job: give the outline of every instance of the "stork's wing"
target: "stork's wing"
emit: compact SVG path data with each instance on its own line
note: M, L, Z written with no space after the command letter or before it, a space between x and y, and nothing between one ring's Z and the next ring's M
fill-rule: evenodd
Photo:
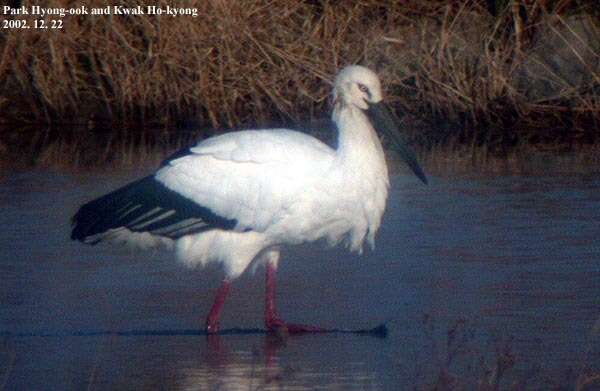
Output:
M167 163L156 174L156 179L170 189L208 209L213 213L227 220L236 222L235 230L247 230L264 231L276 220L286 213L310 186L321 179L323 173L331 166L334 156L334 151L326 145L314 138L298 132L281 129L233 132L209 139L190 149L190 155L177 157Z
M155 175L146 177L83 205L73 218L72 239L94 244L106 239L129 241L142 246L154 246L164 238L173 239L215 228L227 230L252 230L263 231L288 208L301 193L307 182L319 178L318 171L323 169L332 158L333 154L331 149L316 139L297 132L285 130L265 130L233 132L209 139L188 150L173 155Z
M123 232L148 233L152 235L173 239L189 234L212 228L230 229L235 226L235 221L221 217L166 187L152 176L148 176L92 201L82 206L72 219L74 227L70 238L91 244L95 244L100 241Z

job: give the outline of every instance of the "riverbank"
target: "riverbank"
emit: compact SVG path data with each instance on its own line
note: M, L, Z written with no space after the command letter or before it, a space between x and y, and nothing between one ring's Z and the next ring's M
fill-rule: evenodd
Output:
M467 144L485 137L493 145L499 137L513 144L538 138L544 143L595 143L600 131L600 24L594 2L564 1L553 5L543 1L407 1L384 6L377 0L363 1L349 8L345 3L273 1L255 1L240 3L189 2L189 6L198 9L198 17L161 18L154 15L122 16L66 16L63 28L50 31L7 29L0 39L0 109L3 123L53 124L76 123L95 128L102 124L133 123L145 128L177 129L192 122L202 129L296 122L328 116L330 85L337 70L348 63L360 63L374 68L382 77L388 100L398 113L407 113L436 130L417 144L432 145L460 138ZM461 129L476 129L476 134L465 138ZM60 5L62 1L48 1L49 6Z
M202 130L191 127L171 131L160 128L90 128L80 126L42 127L5 127L0 124L0 171L28 170L38 168L71 172L78 171L100 171L116 169L154 169L172 153L195 144L203 139L222 132L208 129ZM430 175L441 176L490 174L494 175L540 173L575 174L600 173L600 144L575 140L560 143L553 141L532 143L524 141L509 143L495 140L491 137L479 139L467 135L485 131L461 131L458 136L450 135L438 142L431 142L430 133L443 133L443 130L432 129L420 122L404 117L401 122L409 137L422 165ZM335 132L328 120L294 126L299 129L309 129L309 133L333 147L335 146ZM403 165L394 152L388 151L387 155L392 171L404 170Z

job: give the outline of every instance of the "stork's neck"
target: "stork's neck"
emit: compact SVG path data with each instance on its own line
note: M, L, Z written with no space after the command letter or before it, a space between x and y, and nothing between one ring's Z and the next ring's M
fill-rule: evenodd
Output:
M338 105L333 112L333 120L336 124L338 129L338 147L336 151L336 160L332 171L336 190L345 193L341 198L349 198L357 215L367 219L353 226L351 236L351 248L359 248L368 231L368 240L373 248L374 237L380 225L387 198L389 186L388 171L382 146L369 119L364 111L356 107L348 105L344 106Z
M374 165L378 166L385 165L385 158L381 144L377 135L369 119L363 110L351 105L338 105L333 112L333 120L336 124L338 129L338 145L336 154L343 164L353 166L357 165L364 169Z

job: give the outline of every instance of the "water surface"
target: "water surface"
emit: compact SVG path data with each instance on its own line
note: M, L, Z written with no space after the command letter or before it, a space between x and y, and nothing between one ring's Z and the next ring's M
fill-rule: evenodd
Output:
M284 249L280 270L278 297L281 314L290 321L340 328L368 328L386 322L390 333L385 339L350 334L308 335L283 338L258 334L215 337L182 334L177 331L201 328L220 280L219 268L189 271L164 252L145 253L102 245L91 247L69 241L70 217L82 203L144 173L136 172L89 173L71 174L36 170L5 175L0 181L0 277L0 331L3 335L0 351L0 388L10 389L215 389L230 390L289 389L390 390L415 386L427 388L440 381L467 387L480 381L495 382L491 372L499 360L513 364L500 378L501 390L515 383L543 389L548 385L562 384L572 387L599 369L600 263L600 175L556 175L432 178L430 187L404 175L393 176L389 205L374 251L367 250L362 256L349 254L342 248L326 250L318 243ZM222 327L262 327L263 269L246 274L236 282L223 314ZM173 331L173 335L111 335L107 332L137 331Z

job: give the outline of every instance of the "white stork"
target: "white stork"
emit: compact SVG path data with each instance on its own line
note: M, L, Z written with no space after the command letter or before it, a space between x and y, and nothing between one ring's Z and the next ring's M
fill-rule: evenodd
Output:
M416 175L426 184L426 177L383 103L380 81L374 72L362 66L348 66L339 72L335 80L333 120L339 132L337 149L333 149L320 141L303 133L286 129L266 129L237 131L209 138L167 160L155 173L83 205L73 218L72 239L92 244L104 241L130 242L142 247L165 247L174 251L178 259L192 267L218 261L223 265L225 276L206 321L206 333L218 333L220 313L232 281L242 274L252 262L266 264L265 326L270 331L285 329L290 333L325 331L319 327L285 323L278 315L275 303L275 276L280 256L280 246L315 241L324 237L331 246L345 240L350 250L360 252L365 239L373 248L375 235L380 225L389 189L388 171L382 147L376 131L383 132Z

